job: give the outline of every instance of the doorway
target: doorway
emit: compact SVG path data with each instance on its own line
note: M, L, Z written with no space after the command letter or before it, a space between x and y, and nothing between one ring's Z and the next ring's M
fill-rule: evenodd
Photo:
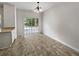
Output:
M30 34L38 33L39 32L38 27L39 29L39 22L38 18L32 17L26 17L24 20L24 33L25 35Z

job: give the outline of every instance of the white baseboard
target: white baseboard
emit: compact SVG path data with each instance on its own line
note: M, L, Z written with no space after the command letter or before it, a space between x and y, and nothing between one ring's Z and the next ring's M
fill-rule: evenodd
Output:
M52 36L52 37L47 34L44 33L44 35L45 35L55 40L56 40L61 43L69 47L78 52L79 52L79 49L76 48L64 42L59 40Z

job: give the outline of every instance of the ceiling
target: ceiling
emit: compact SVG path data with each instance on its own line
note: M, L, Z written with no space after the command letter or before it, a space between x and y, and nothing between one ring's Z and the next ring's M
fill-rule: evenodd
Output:
M33 10L37 5L37 3L35 2L8 2L8 3L16 6L16 8L29 10ZM42 8L43 12L44 11L58 3L59 2L40 2L39 4Z

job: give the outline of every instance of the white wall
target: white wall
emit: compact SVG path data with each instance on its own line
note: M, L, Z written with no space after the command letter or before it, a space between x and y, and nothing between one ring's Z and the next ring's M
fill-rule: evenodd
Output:
M17 9L16 13L17 17L17 31L18 35L20 35L24 36L24 21L25 17L38 17L39 19L40 24L39 25L39 30L41 33L41 22L42 24L41 19L41 15L40 14L36 14L32 11L28 10L25 10Z
M2 27L2 23L3 17L3 9L4 8L0 7L0 16L1 14L0 23L0 27Z
M79 3L73 2L75 3L69 3L71 2L67 3L62 3L54 6L50 9L48 9L45 13L44 11L43 18L43 33L49 36L50 37L55 39L61 42L62 42L67 45L73 48L78 51L79 51Z

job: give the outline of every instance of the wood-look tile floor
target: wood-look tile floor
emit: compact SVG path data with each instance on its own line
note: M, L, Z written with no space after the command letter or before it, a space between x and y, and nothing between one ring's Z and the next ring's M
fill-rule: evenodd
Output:
M35 35L26 36L25 38L19 37L17 38L10 48L2 49L0 49L0 55L5 56L78 56L79 54L79 53L68 47L55 40L48 37L42 34L33 34Z

